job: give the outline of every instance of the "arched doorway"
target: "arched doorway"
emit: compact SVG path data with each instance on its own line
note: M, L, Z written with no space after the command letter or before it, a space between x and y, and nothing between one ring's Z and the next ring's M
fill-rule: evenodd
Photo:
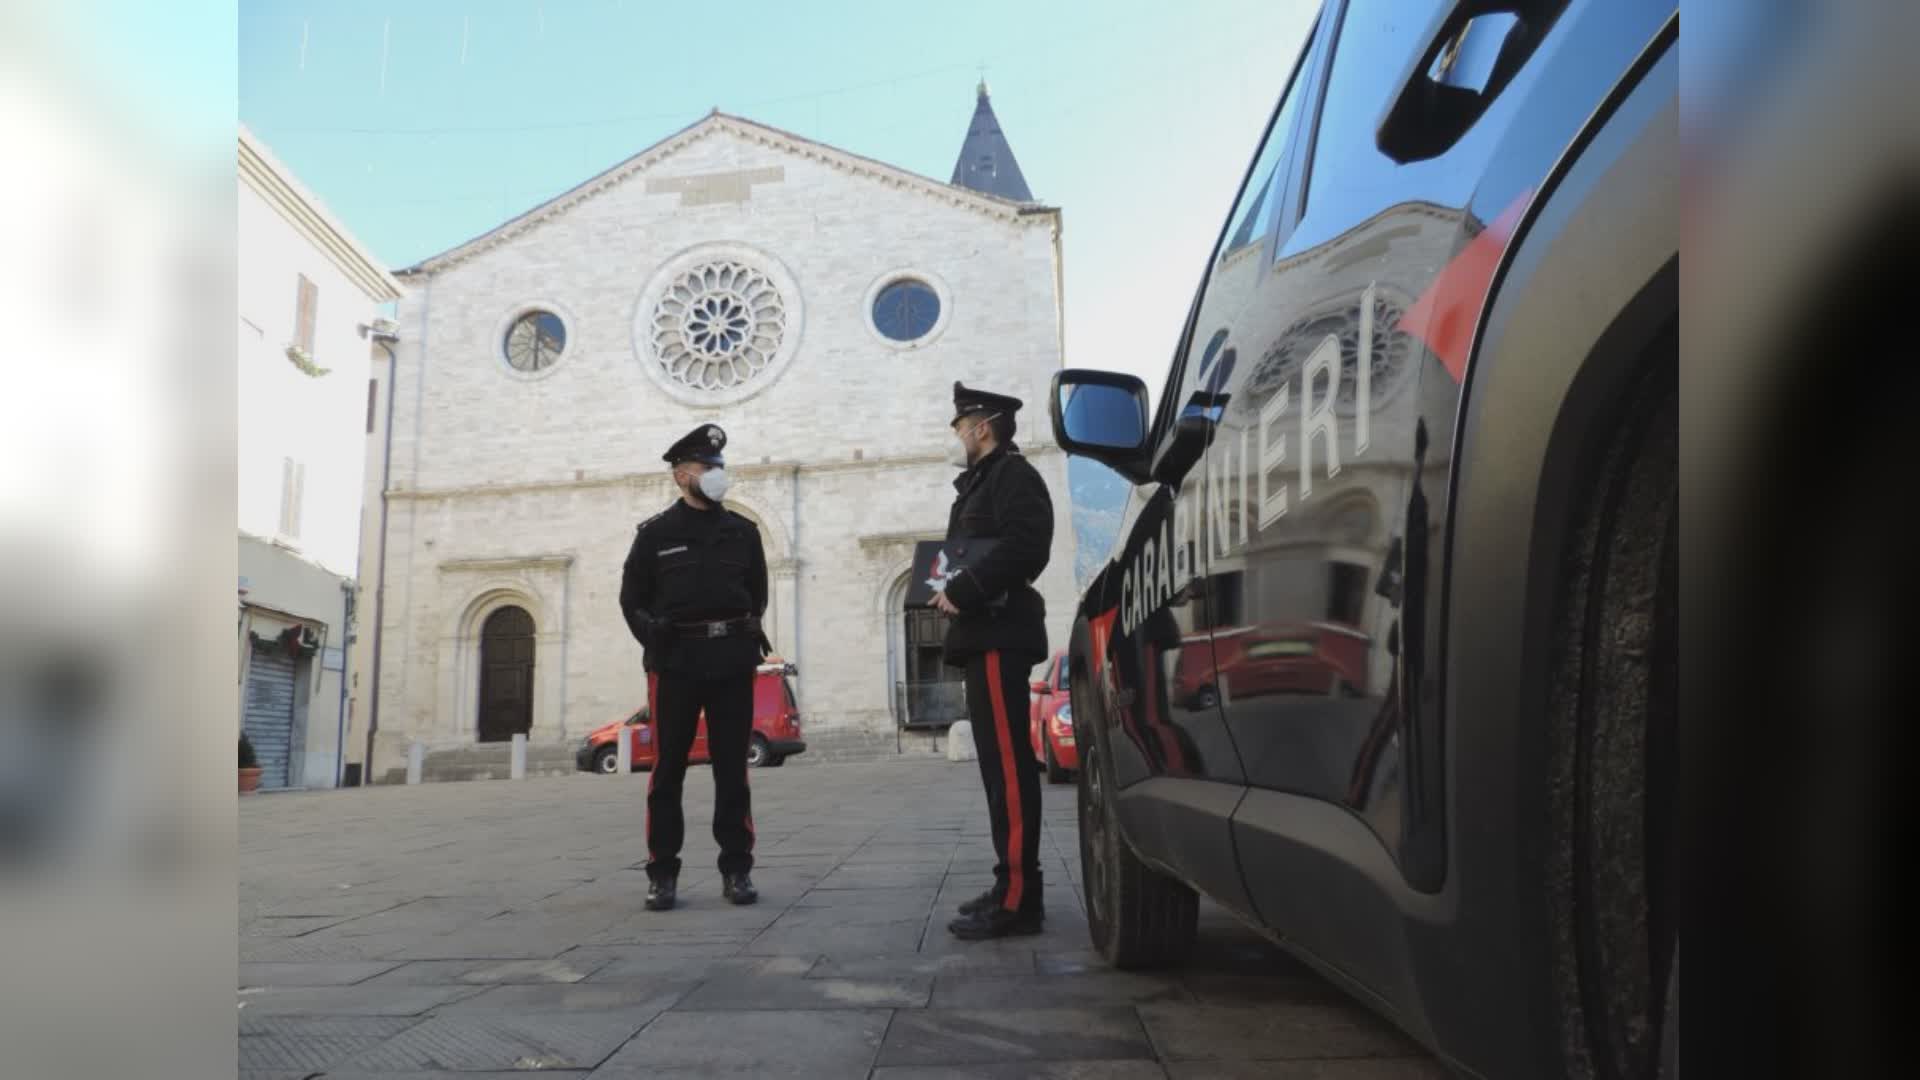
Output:
M508 605L491 613L483 625L480 648L481 670L479 701L478 738L480 742L509 741L512 735L529 733L532 727L535 650L534 621L525 609Z

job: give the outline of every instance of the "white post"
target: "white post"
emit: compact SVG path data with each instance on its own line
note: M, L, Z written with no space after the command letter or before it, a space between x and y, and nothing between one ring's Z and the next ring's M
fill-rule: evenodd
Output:
M424 759L424 744L418 741L413 741L409 743L406 781L407 785L416 785L422 782Z
M618 738L617 747L617 771L619 776L626 776L630 774L632 765L632 742L635 729L631 727L623 727Z
M511 753L510 778L516 780L524 779L526 774L527 756L527 736L523 733L516 733L512 736Z

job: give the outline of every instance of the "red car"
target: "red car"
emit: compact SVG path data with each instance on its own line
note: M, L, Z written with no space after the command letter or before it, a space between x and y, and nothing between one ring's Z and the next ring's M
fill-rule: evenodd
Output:
M1068 667L1064 652L1059 652L1046 664L1043 677L1031 683L1030 736L1035 756L1046 773L1050 783L1065 784L1080 765L1072 727L1072 712L1069 692Z
M1219 688L1208 678L1197 678L1194 673L1216 672L1236 699L1278 694L1358 696L1366 681L1367 636L1358 630L1326 622L1253 626L1213 631L1212 635L1186 639L1174 675L1175 699L1193 709L1212 709L1220 700Z
M754 767L782 765L787 758L805 751L797 702L788 678L798 673L794 666L772 658L757 670L753 727L748 753L748 765ZM633 771L651 767L656 757L656 732L645 706L626 717L591 731L575 754L578 769L606 774L618 773L618 737L623 730L631 740ZM688 760L692 764L706 763L709 757L704 714L699 722ZM650 696L655 675L648 673Z

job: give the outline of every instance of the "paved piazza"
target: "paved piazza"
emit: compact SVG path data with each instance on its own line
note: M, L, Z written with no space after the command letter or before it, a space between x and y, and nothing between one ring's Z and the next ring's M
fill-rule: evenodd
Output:
M793 764L753 772L760 904L739 909L721 901L709 822L713 787L703 766L688 774L689 843L675 912L644 911L643 774L492 781L255 796L241 799L238 1019L241 1076L255 1080L541 1075L572 1077L1068 1078L1293 1078L1387 1080L1444 1076L1420 1049L1216 908L1203 905L1199 947L1185 969L1151 976L1111 972L1090 950L1080 889L1072 788L1043 785L1047 931L1036 937L962 944L945 931L954 907L989 884L992 859L977 766L934 759L862 764Z

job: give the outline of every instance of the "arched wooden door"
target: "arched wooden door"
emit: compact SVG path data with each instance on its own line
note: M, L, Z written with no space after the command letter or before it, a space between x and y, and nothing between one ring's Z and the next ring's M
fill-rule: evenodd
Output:
M535 658L534 622L523 608L508 606L493 612L484 622L481 638L481 680L479 698L478 739L482 742L508 741L515 733L529 733L532 725L533 681Z

